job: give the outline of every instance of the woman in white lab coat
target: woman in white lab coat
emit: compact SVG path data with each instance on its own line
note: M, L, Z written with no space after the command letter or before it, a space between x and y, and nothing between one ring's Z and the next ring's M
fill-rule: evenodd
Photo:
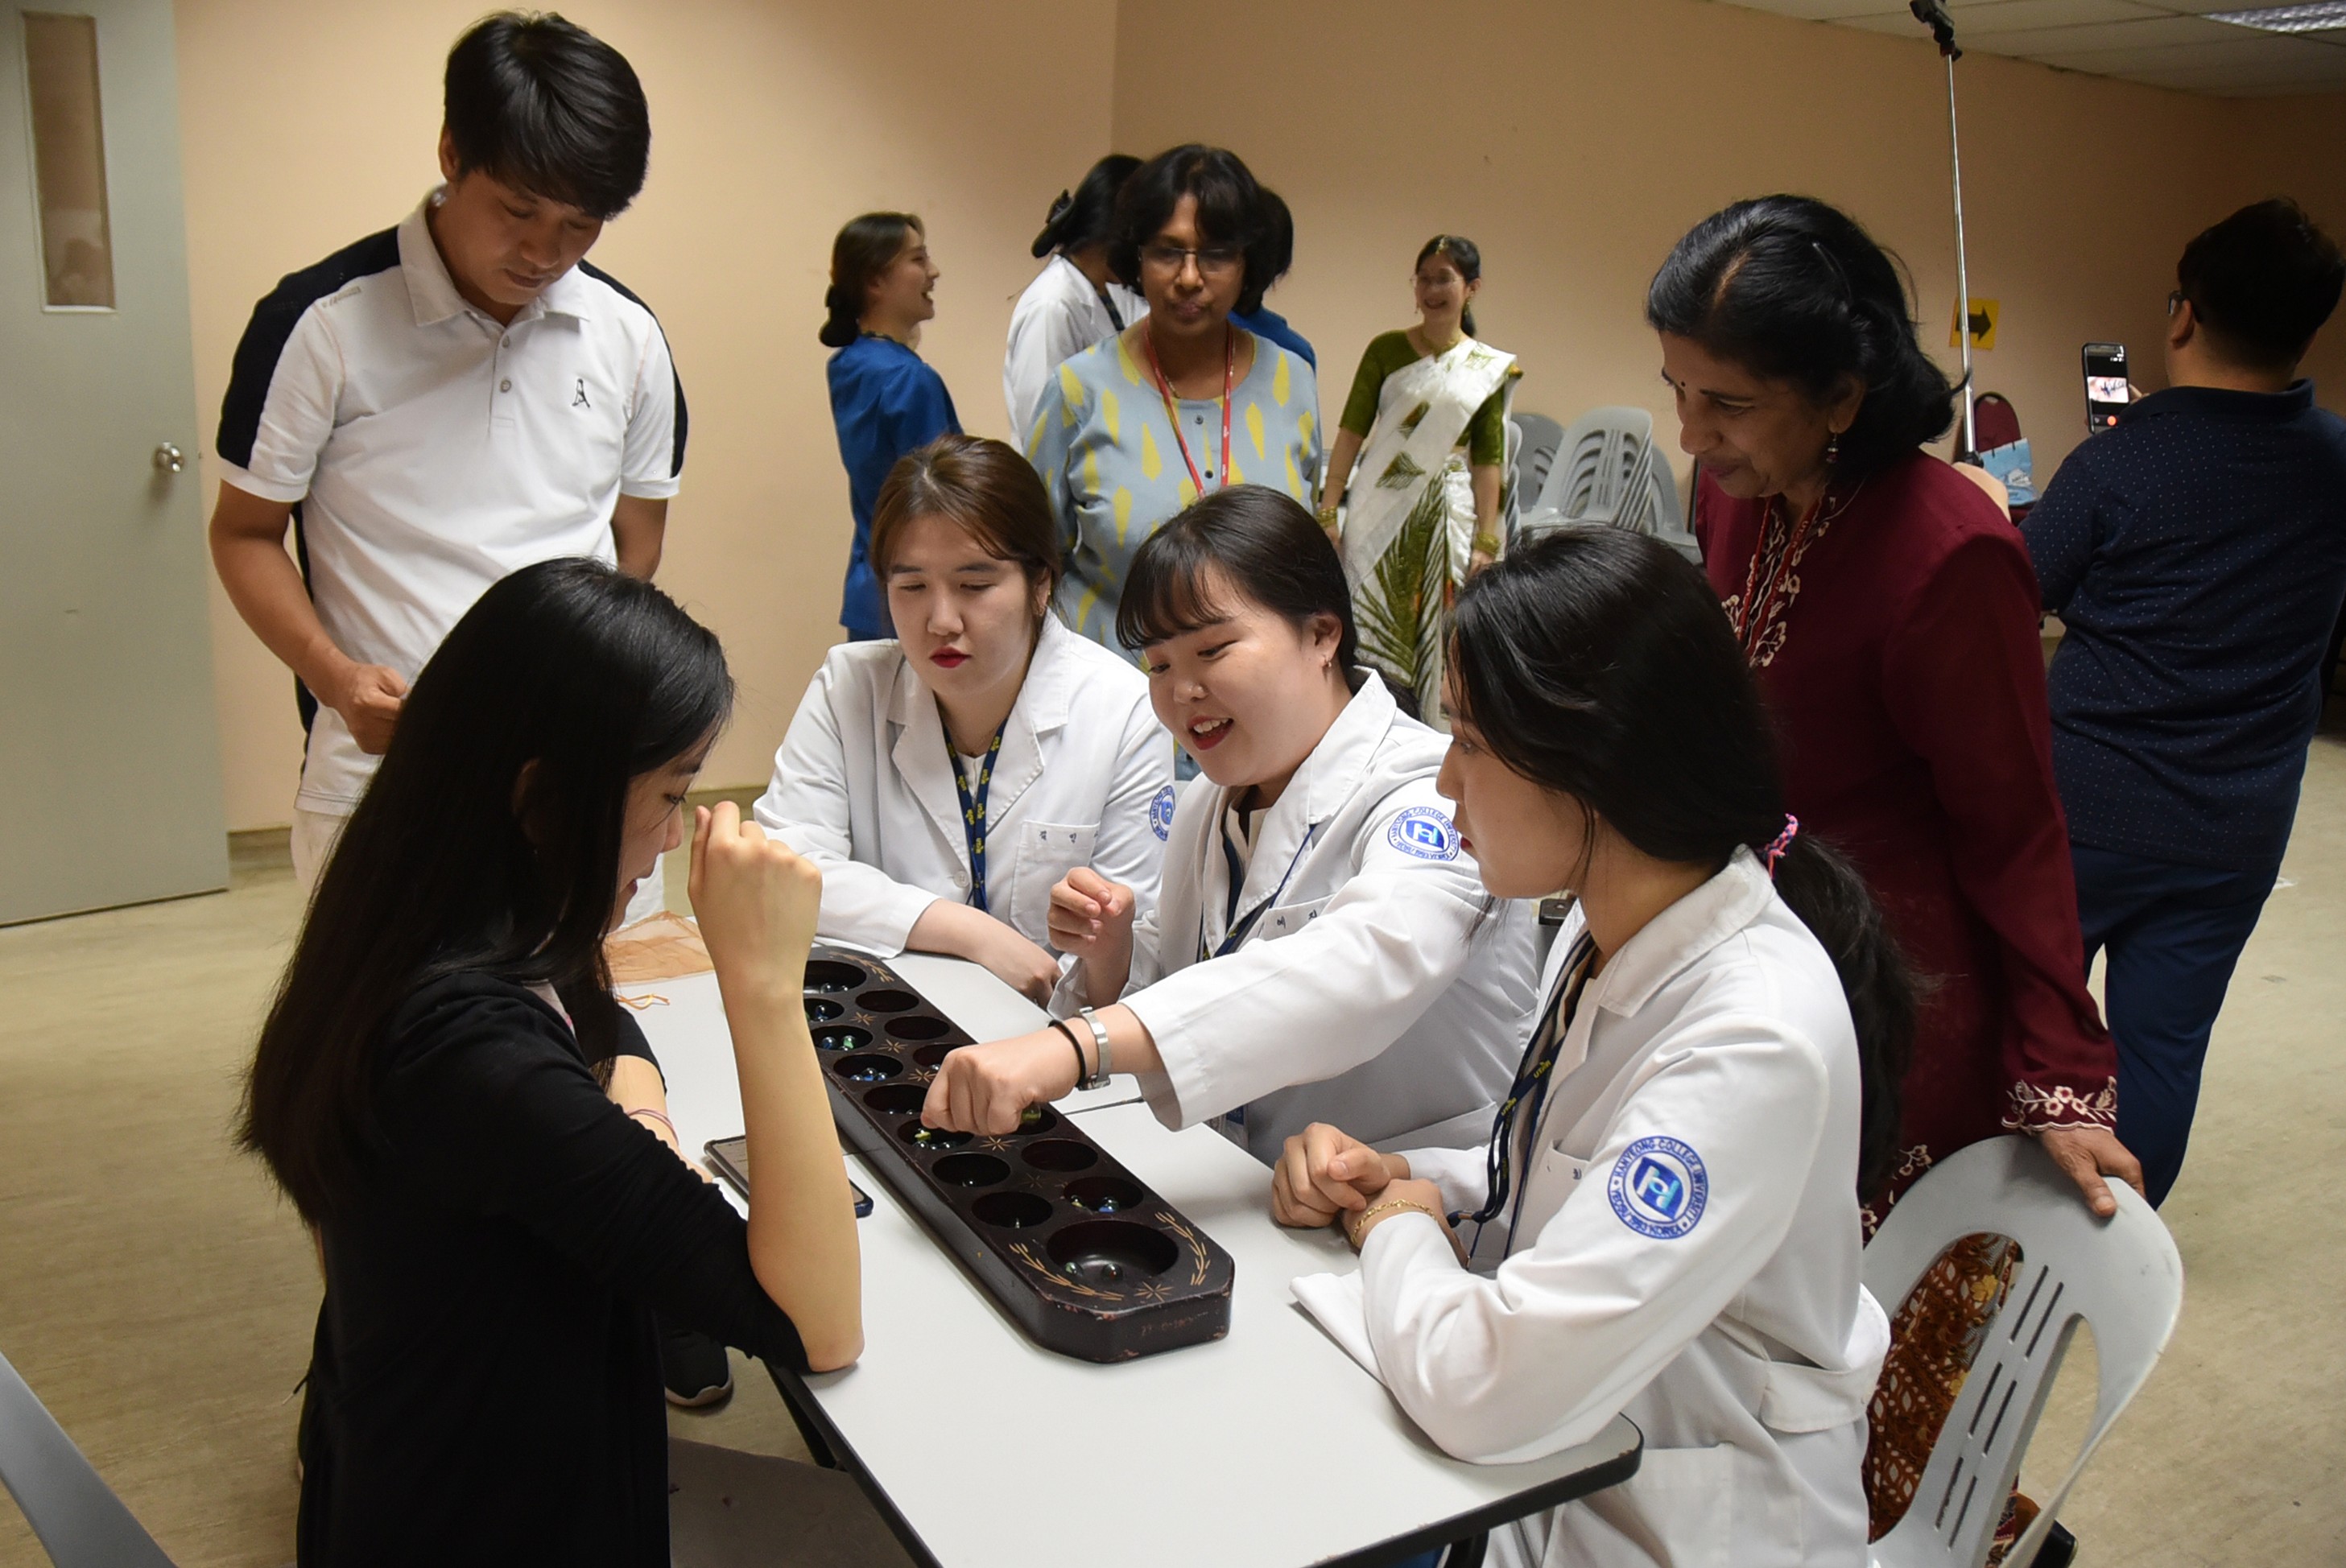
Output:
M825 882L818 935L890 955L907 949L967 957L1041 1003L1057 979L1058 961L1048 950L1050 891L1070 868L1107 864L1153 904L1164 838L1158 809L1172 781L1172 743L1151 712L1146 680L1131 664L1068 632L1048 610L1060 555L1046 498L1031 465L1001 442L949 434L898 461L876 503L871 555L896 626L897 638L835 647L811 685L777 754L771 783L754 809L760 823L821 868Z
M1308 1123L1340 1119L1396 1147L1471 1142L1482 1136L1518 1050L1534 978L1531 907L1486 896L1433 785L1447 739L1400 712L1379 677L1354 667L1356 640L1341 561L1306 509L1280 491L1241 484L1211 493L1162 528L1137 555L1117 616L1121 639L1142 649L1157 714L1198 759L1204 776L1170 800L1162 899L1155 911L1103 865L1072 871L1053 893L1053 941L1073 958L1054 1008L1073 1021L948 1055L923 1113L931 1125L996 1134L1015 1128L1023 1108L1115 1072L1137 1073L1151 1108L1171 1127L1212 1121L1268 1163Z
M1457 603L1448 687L1455 739L1441 781L1494 895L1566 886L1578 895L1547 962L1537 1022L1486 1150L1382 1154L1329 1125L1290 1142L1273 1179L1273 1212L1290 1225L1341 1224L1362 1253L1359 1272L1297 1279L1294 1293L1447 1452L1481 1462L1521 1461L1584 1441L1625 1411L1645 1434L1640 1470L1631 1481L1494 1532L1493 1563L1860 1568L1866 1559L1865 1410L1889 1337L1882 1311L1861 1287L1858 1192L1895 1152L1897 1086L1912 1029L1912 987L1860 879L1785 816L1767 725L1750 675L1698 571L1648 537L1597 527L1552 535L1482 574Z
M1015 303L1008 331L1003 373L1004 396L1015 443L1028 445L1039 405L1052 372L1068 358L1120 331L1148 313L1147 300L1112 272L1107 257L1117 192L1141 162L1131 156L1112 154L1098 160L1074 191L1060 193L1031 252L1046 262Z

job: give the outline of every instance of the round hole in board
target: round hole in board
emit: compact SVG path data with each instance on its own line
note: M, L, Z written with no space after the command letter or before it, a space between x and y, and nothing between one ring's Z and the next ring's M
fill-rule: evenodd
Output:
M1094 1286L1134 1283L1158 1276L1173 1267L1179 1253L1172 1238L1148 1226L1119 1219L1097 1219L1071 1225L1051 1236L1046 1248L1063 1274Z
M809 1024L818 1024L836 1020L842 1016L844 1010L841 1003L825 998L810 996L804 1000L804 1009Z
M864 991L856 997L857 1004L866 1012L877 1014L903 1012L920 1005L920 999L909 992L890 988Z
M916 1148L931 1152L936 1152L956 1149L970 1142L972 1135L964 1132L932 1128L917 1121L911 1121L896 1129L899 1139Z
M844 1055L832 1063L833 1072L850 1080L862 1083L879 1083L898 1076L903 1071L903 1065L892 1057L876 1053Z
M1092 1176L1071 1181L1066 1186L1064 1196L1070 1204L1096 1214L1107 1215L1138 1207L1147 1201L1147 1194L1135 1184L1110 1176Z
M819 1050L829 1052L852 1052L870 1046L873 1037L868 1030L848 1024L833 1024L817 1028L812 1034L813 1043Z
M975 1153L952 1154L937 1161L931 1170L939 1181L950 1186L971 1188L995 1185L1009 1176L1009 1167L1005 1162L992 1156Z
M1061 1119L1056 1112L1046 1105L1036 1105L1027 1106L1022 1115L1021 1125L1010 1135L1026 1136L1056 1132L1061 1130Z
M809 993L843 993L852 991L866 983L868 977L865 971L854 964L834 960L814 960L805 965L804 990Z
M885 1115L916 1114L926 1101L926 1089L919 1084L888 1084L866 1092L862 1097L865 1105L874 1111Z
M963 1042L950 1042L922 1046L913 1053L913 1060L922 1067L933 1070L939 1067L948 1054L962 1047Z
M1031 1193L1016 1192L998 1192L986 1195L973 1204L971 1212L979 1219L994 1227L1010 1229L1032 1228L1047 1223L1053 1216L1052 1207L1047 1200Z
M909 1041L931 1041L937 1040L953 1032L953 1026L944 1019L930 1015L917 1014L913 1016L890 1020L886 1024L887 1032L894 1038Z
M1061 1138L1041 1140L1024 1145L1020 1152L1026 1165L1037 1169L1055 1172L1070 1172L1086 1169L1098 1163L1098 1153L1087 1145Z

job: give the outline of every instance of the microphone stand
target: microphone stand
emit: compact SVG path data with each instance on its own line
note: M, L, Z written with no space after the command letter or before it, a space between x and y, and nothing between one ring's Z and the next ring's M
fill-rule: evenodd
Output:
M1956 314L1963 370L1963 453L1976 460L1977 448L1973 372L1973 353L1959 136L1956 110L1954 64L1963 52L1955 42L1953 23L1941 0L1910 0L1910 9L1919 22L1929 27L1945 64L1947 87L1959 296Z

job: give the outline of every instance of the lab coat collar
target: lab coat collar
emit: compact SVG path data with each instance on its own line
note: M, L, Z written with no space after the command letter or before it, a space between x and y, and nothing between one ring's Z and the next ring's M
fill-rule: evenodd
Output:
M1615 953L1593 983L1588 1001L1621 1017L1639 1013L1661 987L1730 936L1752 924L1773 898L1773 883L1749 848L1738 847L1727 867L1654 918Z
M1046 608L1035 653L1007 722L1002 752L996 762L988 795L988 819L998 820L1039 778L1043 769L1042 738L1065 727L1070 712L1076 637Z
M403 275L416 325L424 328L474 310L461 295L429 229L427 214L439 199L445 187L435 187L400 225L397 237ZM574 264L514 317L513 326L550 314L588 319L595 296Z
M1076 640L1054 614L1046 614L1035 651L1008 720L988 791L987 818L997 821L1042 773L1042 737L1063 728L1069 718ZM896 769L967 869L967 846L947 738L934 696L900 652L890 697L889 721L896 732L891 754Z
M1352 671L1353 696L1305 759L1260 824L1238 903L1242 913L1273 893L1295 862L1308 832L1331 818L1352 798L1399 712L1381 677L1362 668ZM1208 922L1211 927L1227 903L1226 872L1219 852L1207 856ZM1227 788L1217 791L1212 820L1216 835L1235 794Z

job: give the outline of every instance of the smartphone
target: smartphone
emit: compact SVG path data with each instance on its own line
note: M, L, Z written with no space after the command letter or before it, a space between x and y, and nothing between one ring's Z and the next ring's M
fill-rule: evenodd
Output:
M704 1147L709 1169L747 1199L749 1196L749 1164L745 1136L709 1142ZM854 1213L858 1218L868 1217L872 1211L873 1206L871 1196L851 1179L850 1184Z
M2089 433L2097 433L2116 425L2120 414L2131 400L2126 346L2116 342L2087 342L2082 346L2082 358Z

